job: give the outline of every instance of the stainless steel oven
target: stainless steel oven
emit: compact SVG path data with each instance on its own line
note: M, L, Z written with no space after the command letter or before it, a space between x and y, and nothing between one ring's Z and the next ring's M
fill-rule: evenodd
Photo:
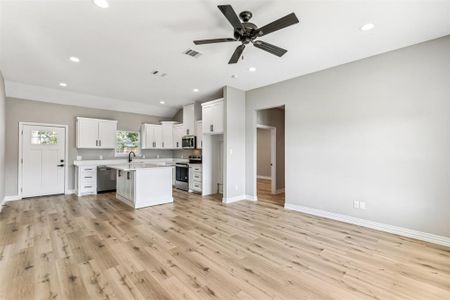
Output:
M196 147L196 136L190 135L186 136L185 135L182 139L182 148L185 149L195 149Z
M189 190L189 165L186 163L176 163L175 168L176 168L175 185L176 188L187 191Z

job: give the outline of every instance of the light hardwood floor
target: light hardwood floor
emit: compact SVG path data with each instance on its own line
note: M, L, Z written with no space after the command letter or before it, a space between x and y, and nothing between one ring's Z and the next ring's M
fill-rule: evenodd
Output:
M271 184L271 180L269 179L264 179L258 178L257 181L257 195L258 201L265 202L277 205L284 207L285 201L285 194L284 192L276 194L272 194Z
M69 196L42 197L8 203L0 215L0 299L6 299L282 299L450 299L450 249L431 244L287 210L272 204L246 201L225 205L213 198L209 199L175 190L175 203L135 211L113 199L113 194L83 197Z

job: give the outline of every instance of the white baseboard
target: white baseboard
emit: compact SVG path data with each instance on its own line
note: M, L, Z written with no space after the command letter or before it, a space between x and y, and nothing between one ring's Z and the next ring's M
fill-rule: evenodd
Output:
M22 197L18 195L12 195L10 196L5 196L4 198L4 202L2 203L10 202L8 201L13 201L22 200Z
M253 201L257 201L257 196L247 195L245 195L245 200Z
M68 195L75 194L76 192L76 190L72 189L74 190L68 189L70 190L66 190L65 194Z
M223 197L222 201L223 203L227 203L227 204L243 200L246 200L246 195L237 195L239 196L229 197L227 198Z
M272 179L271 176L267 176L257 175L257 179L264 179L271 180Z
M257 201L257 197L256 196L246 195L241 195L237 196L228 198L223 198L222 202L227 204L235 202L244 200L253 201Z
M14 196L4 196L4 197L0 202L0 213L3 207L5 203L6 205L6 202L19 200L23 199L21 197L17 195L12 195Z
M376 222L355 217L345 215L307 207L286 203L284 208L297 211L312 215L318 216L326 218L344 222L391 233L428 242L450 247L450 237L440 236L424 232L414 230L402 227L395 226Z

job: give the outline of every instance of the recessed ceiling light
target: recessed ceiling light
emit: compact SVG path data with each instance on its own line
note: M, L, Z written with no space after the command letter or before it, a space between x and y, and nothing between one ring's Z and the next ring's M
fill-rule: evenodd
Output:
M165 101L160 101L160 104L165 104Z
M59 86L63 87L67 87L67 83L62 82L58 84L60 85Z
M78 57L72 56L68 59L70 59L70 61L78 63L79 61L80 63L80 59Z
M109 6L109 4L107 0L93 0L94 4L99 7L102 8L108 8Z
M249 70L251 72L255 72L256 70L256 68L254 67L250 67Z
M361 27L362 32L363 31L368 31L374 28L374 24L372 23L368 23L364 25Z
M194 87L193 92L199 92L199 89L195 88Z

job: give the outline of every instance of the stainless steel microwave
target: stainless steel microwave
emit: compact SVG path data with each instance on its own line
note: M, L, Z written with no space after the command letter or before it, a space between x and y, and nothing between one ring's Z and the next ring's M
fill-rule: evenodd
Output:
M190 135L188 136L184 136L182 139L182 148L185 149L195 149L196 147L196 136Z

